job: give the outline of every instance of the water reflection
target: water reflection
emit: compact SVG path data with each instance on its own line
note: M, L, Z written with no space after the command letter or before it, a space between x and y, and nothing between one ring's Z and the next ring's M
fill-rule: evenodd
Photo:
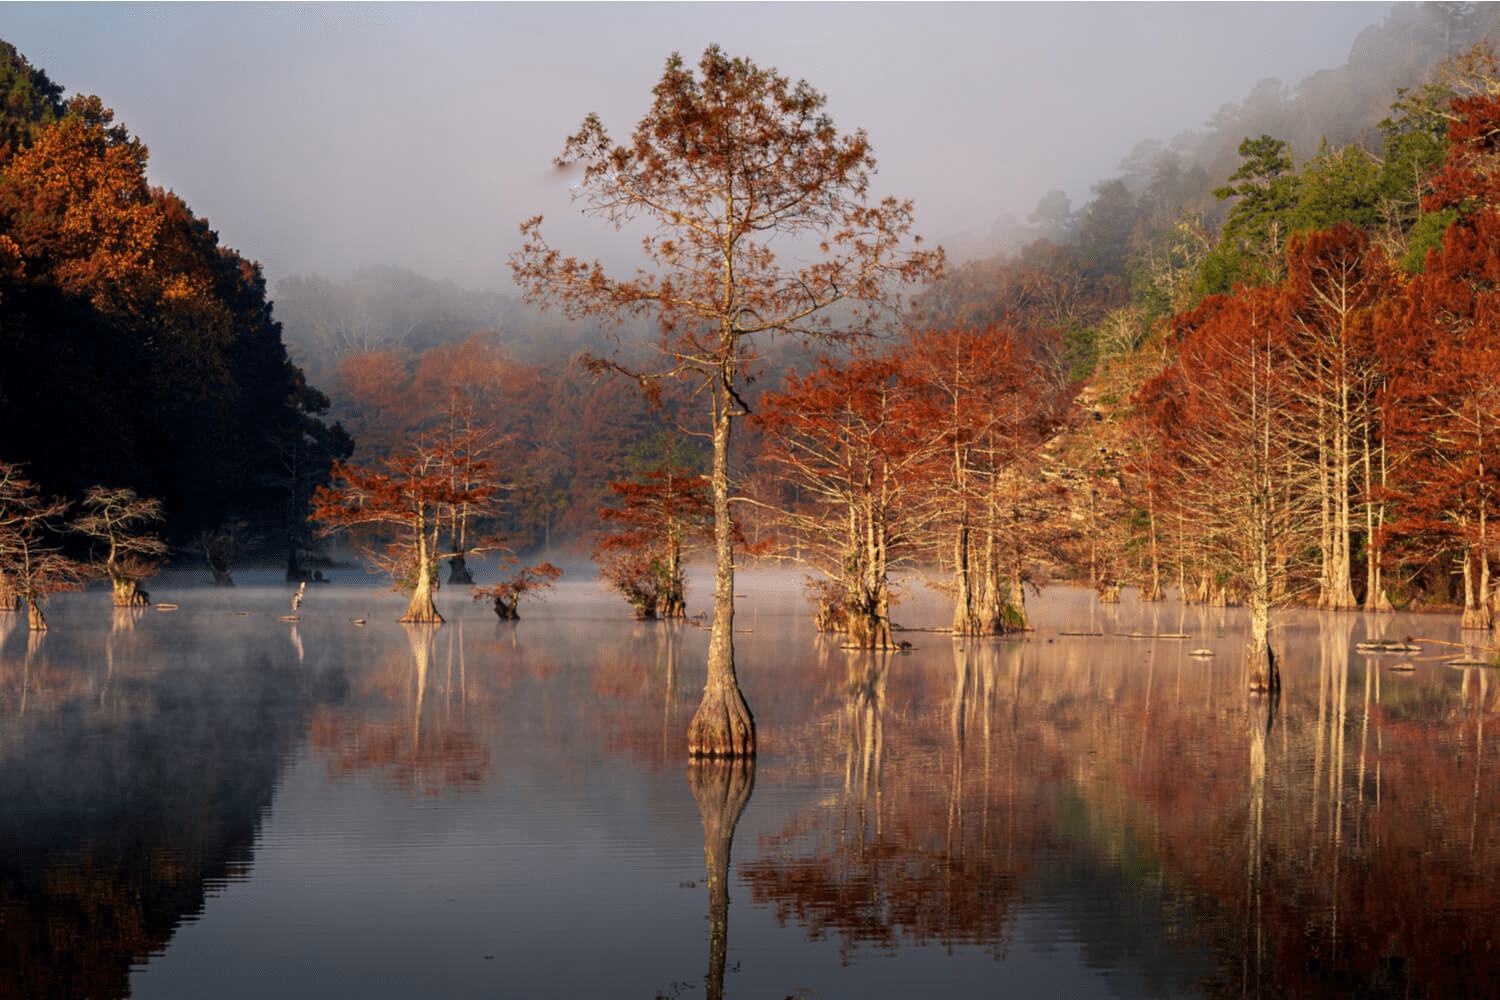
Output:
M918 942L983 944L1003 953L1008 906L1018 887L1013 823L1004 808L990 810L981 789L1014 790L986 766L966 773L968 731L979 720L988 745L998 690L999 670L994 642L954 641L946 711L946 739L937 744L927 727L900 726L895 742L887 739L891 675L910 660L890 653L864 652L847 658L841 721L843 791L833 808L797 818L777 839L803 849L746 862L739 869L757 903L773 906L778 920L799 922L814 941L836 934L848 959L861 944L893 949L904 936ZM926 699L907 676L896 696L902 715Z
M1215 995L1309 995L1398 987L1432 995L1484 995L1495 974L1495 868L1500 856L1494 750L1483 743L1485 717L1494 709L1487 668L1467 667L1459 678L1433 667L1382 676L1378 664L1350 660L1363 620L1350 614L1287 615L1285 692L1249 695L1237 657L1190 661L1184 643L1068 642L954 642L945 672L934 653L923 681L905 677L893 695L894 673L852 659L842 720L843 798L802 814L782 829L783 848L740 866L756 900L805 928L810 941L837 934L848 956L861 945L981 944L1007 954L1027 899L1062 893L1061 920L1101 965ZM1232 648L1242 640L1233 610L1198 608L1198 642ZM1081 871L1138 904L1128 917L1108 918L1118 903L1071 882Z
M851 652L819 641L798 617L763 612L737 649L762 728L759 762L700 760L682 777L681 731L702 684L706 633L690 626L541 612L516 626L455 614L445 629L348 624L359 607L328 592L289 631L280 594L248 618L236 618L255 589L243 586L175 616L124 609L82 628L64 601L42 646L0 623L0 995L170 996L169 982L215 996L219 982L130 975L211 953L210 971L333 954L291 985L258 980L242 995L322 995L362 970L378 985L443 982L446 994L646 995L667 980L701 981L703 884L708 888L708 997L726 991L729 898L736 893L734 994L906 995L916 968L936 992L1055 991L1060 968L1080 983L1130 996L1490 995L1500 969L1496 748L1486 726L1500 699L1487 667L1447 665L1451 649L1352 653L1366 638L1445 633L1441 621L1291 612L1281 619L1282 690L1252 695L1242 672L1243 613L1237 609L1037 602L1032 637L957 640L927 632L911 653ZM247 959L232 928L276 926L273 915L315 905L335 907ZM191 934L180 932L229 881L256 877L255 893L232 888ZM582 939L605 961L568 963ZM965 969L975 985L951 986L947 969ZM1141 638L1169 627L1189 639Z
M344 781L371 774L409 794L435 795L478 790L494 771L489 745L471 729L468 708L476 692L471 690L464 643L464 623L460 620L449 626L407 623L400 626L405 642L384 647L374 668L353 672L349 696L338 704L321 707L308 722L309 744L324 757L330 778ZM432 665L440 642L446 646L446 669L437 672Z
M221 631L211 653L216 672L200 669L209 647L170 629L148 627L139 610L116 609L103 628L79 630L62 607L44 643L7 641L6 615L0 614L0 928L0 996L105 998L129 996L131 968L164 949L181 923L201 912L209 894L248 871L257 829L272 798L282 759L300 732L300 716L311 695L312 679L266 657L267 647Z
M709 896L710 947L709 971L705 981L707 1000L721 1000L724 994L724 982L727 960L729 888L731 850L735 828L753 790L755 778L755 762L753 758L727 760L705 759L695 760L689 765L688 782L699 808L704 832L704 860Z

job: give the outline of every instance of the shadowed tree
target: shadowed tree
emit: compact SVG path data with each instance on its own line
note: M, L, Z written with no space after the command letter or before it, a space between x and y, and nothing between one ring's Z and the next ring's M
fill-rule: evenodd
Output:
M18 465L0 463L0 578L27 603L29 625L32 631L44 631L48 628L43 610L47 597L53 593L80 589L86 578L86 567L64 555L54 539L63 526L70 503L65 500L44 498L34 483L24 477ZM12 596L9 600L10 609L15 607Z
M513 273L531 301L560 305L569 316L648 317L659 322L658 364L637 366L599 361L597 368L630 374L656 394L662 379L690 379L702 388L709 409L713 454L711 489L715 528L715 606L704 698L688 729L692 755L749 756L755 753L754 721L736 682L733 649L734 542L730 511L729 449L733 420L749 411L740 392L748 368L756 361L758 341L778 334L846 341L871 332L894 298L893 286L937 273L942 252L907 249L912 203L869 196L875 157L863 131L841 136L826 113L822 94L743 59L731 59L714 46L704 52L697 75L674 53L654 91L654 102L627 144L616 145L597 116L589 116L555 161L560 168L582 166L577 192L590 213L620 228L645 225L640 249L652 268L627 279L610 276L601 264L564 256L545 242L539 216L523 224L524 248L512 258ZM836 325L830 307L840 306Z

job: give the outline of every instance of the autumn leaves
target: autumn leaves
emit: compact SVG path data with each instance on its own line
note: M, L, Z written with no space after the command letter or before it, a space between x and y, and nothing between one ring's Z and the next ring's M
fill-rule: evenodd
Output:
M948 588L955 599L955 631L961 634L994 634L1014 630L1026 621L1021 588L1031 547L1053 526L1039 512L1050 503L1036 468L1040 445L1055 428L1067 398L1045 377L1043 366L1020 349L1023 332L1008 323L988 327L910 331L886 353L862 353L843 363L827 358L805 377L789 376L781 390L765 394L755 422L765 434L766 483L775 485L760 501L775 512L784 553L821 571L833 584L819 591L819 626L844 634L853 646L892 648L890 575L895 568L920 564L949 566Z

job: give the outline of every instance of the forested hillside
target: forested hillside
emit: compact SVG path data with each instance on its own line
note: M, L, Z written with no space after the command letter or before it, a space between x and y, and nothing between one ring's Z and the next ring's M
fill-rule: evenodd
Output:
M313 488L326 479L331 460L349 453L348 437L322 419L328 402L288 360L258 266L220 244L217 233L174 193L149 184L147 150L97 97L80 95L64 102L62 88L8 45L0 43L0 319L0 462L19 466L43 494L78 499L88 487L128 488L164 503L168 535L181 544L200 534L261 535L280 549L307 545L306 502Z

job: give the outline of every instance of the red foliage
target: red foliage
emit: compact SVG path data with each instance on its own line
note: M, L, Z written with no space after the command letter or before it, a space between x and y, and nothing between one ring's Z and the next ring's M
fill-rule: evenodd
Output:
M523 595L552 589L555 583L564 574L561 569L545 561L533 566L520 566L519 561L511 557L506 557L507 564L517 567L508 579L492 586L475 588L472 597L475 602L490 601L498 617L505 621L519 619L518 604Z
M686 617L683 557L691 551L709 546L713 540L712 513L704 479L688 470L667 463L645 474L644 482L612 481L608 484L621 506L599 508L598 513L606 530L597 535L593 558L600 568L601 579L627 599L639 619Z

